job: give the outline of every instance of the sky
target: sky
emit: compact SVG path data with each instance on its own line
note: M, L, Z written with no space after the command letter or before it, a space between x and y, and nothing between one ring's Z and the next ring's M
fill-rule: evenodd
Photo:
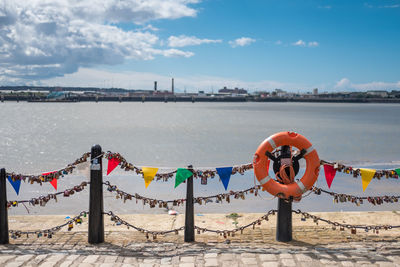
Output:
M244 88L250 91L269 91L278 88L293 92L306 92L318 87L321 92L381 90L400 90L400 0L157 0L29 0L0 0L0 85L30 85L71 86L137 89L151 90L156 80L160 90L170 89L172 76L178 91L196 92L200 90L213 93L224 86Z

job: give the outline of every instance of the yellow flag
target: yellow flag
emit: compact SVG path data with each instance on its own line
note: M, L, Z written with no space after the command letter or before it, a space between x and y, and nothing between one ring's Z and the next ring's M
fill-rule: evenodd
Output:
M372 169L364 169L360 168L362 181L363 191L365 191L365 190L371 181L376 172L376 170Z
M147 167L143 167L142 169L143 175L145 182L146 189L153 180L155 176L158 171L158 168Z

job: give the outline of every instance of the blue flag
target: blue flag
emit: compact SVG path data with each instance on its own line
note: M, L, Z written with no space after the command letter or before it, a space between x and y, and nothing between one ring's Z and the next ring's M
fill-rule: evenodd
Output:
M232 172L233 167L225 167L221 168L216 168L218 174L224 186L224 187L226 191L230 180L230 179Z
M8 180L13 187L16 192L17 196L19 193L21 182L22 181L18 179L18 180L13 181L11 177L12 176L8 176Z

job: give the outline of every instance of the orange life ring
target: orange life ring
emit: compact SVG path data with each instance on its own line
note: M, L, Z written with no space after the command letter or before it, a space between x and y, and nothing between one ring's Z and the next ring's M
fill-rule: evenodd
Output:
M253 164L255 176L265 190L275 196L286 199L292 197L295 199L301 198L302 194L311 188L318 178L320 165L320 161L317 152L309 141L303 136L297 133L291 132L281 132L273 135L263 141L258 148L254 156ZM269 176L269 170L270 160L266 155L266 151L271 152L277 148L284 145L293 146L300 150L305 150L304 157L306 161L306 170L304 175L299 181L288 184L280 184Z

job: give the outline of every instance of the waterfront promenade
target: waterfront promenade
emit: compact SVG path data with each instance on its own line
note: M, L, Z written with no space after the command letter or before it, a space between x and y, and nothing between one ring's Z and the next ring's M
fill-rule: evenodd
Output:
M321 222L316 226L311 218L301 222L300 215L293 214L293 241L288 243L276 242L275 237L276 216L272 216L268 222L264 221L253 230L252 228L245 229L243 233L227 238L212 233L196 234L196 242L184 244L182 232L177 235L174 233L147 240L144 234L125 227L116 225L105 215L105 243L98 245L87 244L87 217L81 225L75 225L71 232L64 229L54 235L52 239L32 235L10 240L10 245L0 245L0 266L130 266L151 267L230 266L356 266L400 266L400 229L383 230L378 234L362 231L352 234L349 229L341 231ZM400 212L389 211L385 212L349 212L311 213L324 218L342 223L366 225L384 224L393 225L399 224ZM165 215L136 214L119 216L132 224L154 230L168 230L184 225L184 214L175 216ZM62 223L66 216L52 216L10 216L10 229L28 230L41 229ZM212 229L234 229L234 219L228 217L224 214L196 214L195 225ZM236 219L239 227L263 215L261 214L247 213Z

